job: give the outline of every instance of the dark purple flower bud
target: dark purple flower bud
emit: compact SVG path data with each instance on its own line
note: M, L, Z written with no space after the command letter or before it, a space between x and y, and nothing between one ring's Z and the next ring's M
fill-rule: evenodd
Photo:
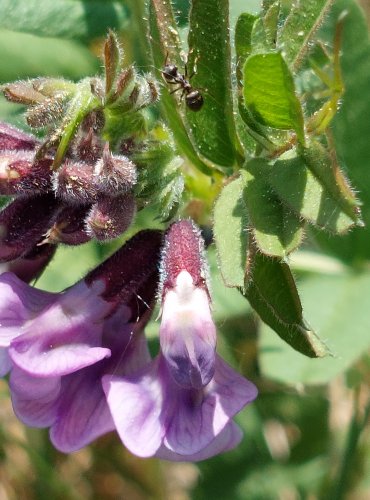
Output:
M96 200L98 193L95 178L94 169L92 165L86 163L69 160L65 160L62 166L57 171L54 176L54 190L57 196L63 199L68 203L87 204L91 203Z
M21 280L28 283L38 278L48 265L55 253L57 246L52 244L43 244L41 245L36 245L32 250L22 257L13 261L3 264L0 271L3 272L9 271L16 275Z
M9 150L34 150L39 143L37 139L31 135L29 135L6 123L0 121L0 151Z
M22 197L13 201L0 212L0 262L4 262L16 259L23 256L32 250L49 228L52 219L58 207L58 203L53 193L32 197Z
M74 157L83 162L90 164L94 164L101 156L103 148L101 139L94 131L92 127L86 132L84 131L79 131L74 142L73 153Z
M213 377L215 366L216 329L211 316L209 294L206 282L207 276L207 267L204 255L203 241L199 230L190 220L183 220L173 224L166 235L161 268L162 320L160 330L160 340L162 352L168 364L172 376L179 385L186 388L200 388L206 386Z
M35 161L35 152L18 150L19 151L6 151L0 152L0 195L22 195L20 194L34 195L50 191L52 187L52 174L50 169L53 160L50 158L43 158Z
M130 225L136 213L136 204L134 196L130 193L111 197L107 196L101 196L93 206L86 220L86 224L87 232L94 238L100 241L104 241L113 239L124 233Z
M138 233L127 242L114 254L99 266L88 274L85 279L86 283L90 284L99 279L103 279L105 284L105 290L102 296L107 300L111 300L119 297L124 303L128 303L132 300L139 300L137 296L138 291L145 281L154 273L156 278L152 281L157 285L158 264L162 242L162 232L154 230L146 230ZM143 301L147 302L151 300L146 297ZM154 298L154 289L152 295Z
M68 245L79 245L85 243L91 239L86 230L85 219L92 206L90 205L65 205L55 215L52 226L47 232L43 244L51 243L52 244L62 243Z
M110 152L108 143L106 143L103 152L102 158L98 160L95 166L96 181L100 191L109 195L115 195L130 191L135 184L137 179L137 174L135 165L127 157L120 155L114 155Z

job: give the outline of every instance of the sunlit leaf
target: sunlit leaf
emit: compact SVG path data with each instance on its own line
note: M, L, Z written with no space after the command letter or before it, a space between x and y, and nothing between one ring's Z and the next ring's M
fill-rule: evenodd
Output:
M214 210L214 236L220 264L221 273L226 286L233 287L243 287L246 261L247 241L247 212L243 198L244 180L240 177L235 179L225 186L216 202Z
M233 104L231 91L230 48L229 24L228 20L229 10L229 0L193 0L190 15L190 23L188 40L189 50L189 67L190 77L194 71L191 81L191 85L202 93L204 103L200 110L196 112L186 106L186 116L194 142L201 155L211 162L224 167L232 167L235 160L236 135L232 112Z
M284 204L273 190L268 180L269 168L268 163L264 160L255 159L247 163L243 172L243 176L245 183L244 199L247 207L250 220L250 227L254 237L255 243L264 254L283 258L298 247L302 240L303 236L303 223L300 217Z
M282 52L290 67L296 71L302 62L304 56L310 49L310 41L320 26L324 18L334 1L335 0L306 0L303 2L293 2L291 10L282 28L278 33L277 46Z
M325 346L304 320L302 314L302 308L294 280L288 265L276 258L267 257L251 249L249 256L245 295L264 323L268 324L284 341L296 350L310 357L324 357L328 352Z
M295 130L300 141L304 143L303 116L301 106L299 101L295 93L294 81L289 69L280 53L268 53L264 54L256 54L249 57L246 61L243 69L244 85L243 91L245 104L253 115L255 119L264 125L283 130Z

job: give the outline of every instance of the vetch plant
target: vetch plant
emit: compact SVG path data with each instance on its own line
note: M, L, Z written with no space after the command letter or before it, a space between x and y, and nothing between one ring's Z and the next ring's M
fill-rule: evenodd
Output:
M193 0L190 4L187 43L180 32L170 0L149 0L144 17L134 21L146 24L136 48L138 59L145 59L152 72L139 71L139 65L127 63L118 31L109 30L103 46L104 74L73 81L66 78L40 76L1 85L6 100L26 106L25 119L34 136L6 123L0 124L0 194L10 199L0 213L0 260L9 272L0 276L0 374L8 374L14 412L26 425L49 428L53 446L64 452L76 451L114 428L127 449L139 457L154 457L177 461L200 461L236 447L243 435L233 418L258 395L256 386L233 368L219 355L205 242L216 249L218 267L224 287L236 290L262 320L299 356L326 358L335 353L335 347L311 327L305 317L291 267L291 256L305 242L327 248L339 237L361 238L369 218L367 193L365 188L363 219L361 213L362 185L354 189L336 150L331 127L345 94L340 55L345 38L346 14L334 15L334 35L324 43L320 29L333 7L333 1L286 2L263 0L260 14L241 13L233 27L229 23L229 0ZM43 272L58 247L114 241L117 251L72 286L56 294L28 285ZM160 308L159 344L155 354L149 352L144 330L152 316L156 298ZM354 259L361 269L369 255Z

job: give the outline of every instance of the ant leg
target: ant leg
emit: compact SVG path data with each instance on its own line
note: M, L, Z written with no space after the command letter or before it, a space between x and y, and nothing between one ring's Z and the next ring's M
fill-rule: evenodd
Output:
M169 54L168 49L166 52L166 56L164 66L168 66L167 65Z
M180 89L181 91L181 87L179 87L175 89L170 92L170 96L171 95L179 91ZM175 83L174 81L173 83Z

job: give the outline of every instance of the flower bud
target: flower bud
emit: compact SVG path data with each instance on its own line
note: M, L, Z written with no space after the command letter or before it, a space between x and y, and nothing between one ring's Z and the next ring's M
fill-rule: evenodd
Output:
M58 202L52 193L33 197L21 197L13 201L0 212L0 262L4 262L16 259L23 256L32 250L49 228L52 219L58 207Z
M87 132L83 131L79 131L74 142L73 147L73 155L79 160L86 163L93 164L101 157L102 151L102 142L100 137L96 133L92 126Z
M134 196L130 193L114 197L102 196L93 206L86 220L87 231L90 236L100 241L104 241L113 239L125 232L130 225L136 212L136 205Z
M93 166L89 164L70 160L66 160L54 176L53 182L56 195L64 200L68 203L87 204L95 201L98 193L95 178Z
M129 100L134 110L138 110L150 105L158 100L159 96L159 88L156 81L149 75L144 76L138 76L136 80L136 84L134 88L129 97Z
M79 245L85 243L92 238L87 234L85 224L85 219L92 206L90 205L66 205L59 210L55 215L54 222L52 226L46 234L46 237L43 241L44 244L53 244L62 243L68 245Z
M98 160L95 166L96 181L100 191L108 195L114 195L126 192L132 189L135 183L137 178L135 165L125 156L112 155L109 149L109 145L107 142L104 149L102 158Z
M21 131L14 127L7 124L8 123L0 122L0 151L9 150L34 150L39 142L36 138Z
M33 195L40 193L44 193L51 190L52 186L51 177L51 172L50 168L52 164L52 158L45 158L35 161L35 152L18 150L19 151L8 151L0 152L0 195L18 195L22 194Z
M64 99L61 97L52 97L48 98L45 98L45 100L29 108L25 114L27 123L31 127L36 128L40 128L55 122L62 116L64 109Z
M17 82L5 84L2 88L5 98L9 101L26 105L34 105L43 102L46 98L43 94L34 89L32 81L19 81Z

